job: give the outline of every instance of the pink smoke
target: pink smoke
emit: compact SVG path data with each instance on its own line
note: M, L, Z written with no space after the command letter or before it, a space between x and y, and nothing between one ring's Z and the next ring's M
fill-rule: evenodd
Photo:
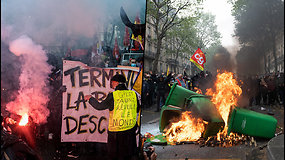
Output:
M26 113L31 116L34 122L38 124L42 124L47 122L47 118L51 112L46 107L49 100L48 95L49 90L48 83L47 79L48 75L51 71L52 66L50 66L47 62L48 59L44 51L41 46L36 44L27 36L21 36L21 37L11 42L9 47L11 52L18 56L21 56L22 63L22 67L21 74L19 78L20 84L20 88L16 100L11 102L7 104L6 109L8 111L15 114L22 115L22 116Z

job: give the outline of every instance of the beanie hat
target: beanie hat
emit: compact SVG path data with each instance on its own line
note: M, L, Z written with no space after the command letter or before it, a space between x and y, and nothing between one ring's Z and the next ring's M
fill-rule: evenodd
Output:
M120 83L125 83L126 81L126 80L125 76L124 76L120 74L117 74L111 78L111 81L116 81Z

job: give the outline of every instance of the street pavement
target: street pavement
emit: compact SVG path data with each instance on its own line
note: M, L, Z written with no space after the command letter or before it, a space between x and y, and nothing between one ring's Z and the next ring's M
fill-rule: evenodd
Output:
M212 159L210 160L219 159L254 160L280 160L284 159L284 107L275 106L268 110L269 106L254 106L250 108L246 108L262 113L267 114L272 112L277 120L278 126L276 130L276 137L269 139L255 138L257 145L256 147L244 144L226 148L220 147L201 147L198 145L193 144L173 145L154 145L158 160L184 159ZM84 160L97 159L106 159L106 145L98 143L78 143L77 149L69 143L61 143L54 140L48 140L45 138L37 140L37 147L36 151L40 154L43 160L63 160L61 159L70 160L77 159ZM142 124L141 129L141 134L143 135L148 132L154 135L161 134L159 130L159 124L160 112L155 112L156 108L156 104L147 108L143 108L141 120ZM73 151L78 153L69 153Z
M268 142L267 149L267 156L269 160L282 160L282 159L284 160L284 134L282 134L273 138Z
M198 145L193 144L173 145L164 145L166 146L158 145L154 145L157 155L157 159L165 160L178 159L224 159L255 160L280 160L284 159L284 106L277 105L272 107L268 106L254 106L246 108L258 112L271 115L277 119L277 123L278 127L276 130L276 134L277 136L271 139L267 139L255 137L257 143L257 147L243 144L231 147L201 147ZM156 104L148 108L144 108L142 112L142 123L141 132L143 135L148 132L154 135L162 134L159 131L159 124L160 112L155 112L156 108Z

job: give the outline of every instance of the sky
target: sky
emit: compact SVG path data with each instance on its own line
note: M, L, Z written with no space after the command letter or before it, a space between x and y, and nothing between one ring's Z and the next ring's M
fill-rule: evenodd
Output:
M227 3L227 0L205 0L204 5L204 10L205 12L209 12L216 16L216 23L218 27L218 31L221 33L222 37L222 45L225 47L229 47L234 45L234 41L235 41L232 37L232 36L234 33L234 18L231 14L231 5Z

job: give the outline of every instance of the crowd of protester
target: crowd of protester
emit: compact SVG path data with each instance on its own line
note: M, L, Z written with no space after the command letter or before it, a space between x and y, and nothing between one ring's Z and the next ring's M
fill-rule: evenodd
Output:
M244 97L248 97L248 106L257 105L266 106L264 105L269 106L284 105L284 73L276 72L277 73L272 73L263 75L247 76L239 76L241 81L243 82L242 87Z
M157 108L156 111L160 111L160 109L164 103L174 82L183 87L196 92L201 91L198 93L205 94L207 89L213 87L215 79L211 72L207 71L202 71L196 74L191 76L187 75L185 70L183 74L177 73L179 74L171 73L168 74L164 73L158 74L154 74L150 71L144 73L143 89L142 96L143 104L143 108L146 108L156 104ZM276 105L284 105L284 73L276 72L278 73L273 73L264 75L246 76L240 75L236 76L240 85L242 89L242 95L246 100L245 106L240 107L249 107L253 105L263 106L267 105L271 106Z
M192 76L187 75L185 70L183 74L176 74L172 72L170 73L153 74L152 71L149 71L144 73L143 89L142 96L143 105L143 109L151 106L155 104L156 104L156 109L157 113L159 111L166 100L172 85L176 82L181 86L187 89L197 92L197 90L201 90L203 94L204 93L205 93L207 88L210 88L213 84L212 75L211 73L207 71L203 71L196 74Z

